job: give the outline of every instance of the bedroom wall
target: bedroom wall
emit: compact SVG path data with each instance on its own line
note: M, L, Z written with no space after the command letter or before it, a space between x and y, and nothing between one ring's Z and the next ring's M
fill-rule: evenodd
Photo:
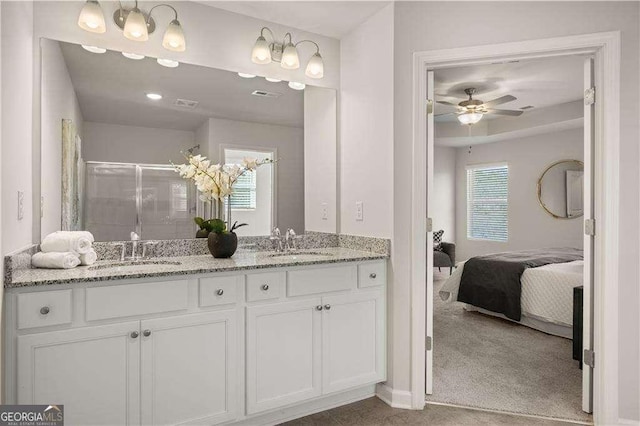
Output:
M433 193L431 199L432 204L431 215L433 222L433 231L444 230L443 241L456 243L456 165L456 149L451 147L434 146L434 172Z
M583 237L582 229L583 221L579 219L567 220L553 218L539 205L537 197L537 181L543 171L553 162L564 159L583 160L583 129L573 129L567 131L473 146L470 154L468 147L456 148L456 230L458 237L456 251L458 260L465 260L473 256L505 251L552 247L582 247ZM508 241L504 242L467 240L467 191L466 166L468 165L506 162L509 168L508 193Z

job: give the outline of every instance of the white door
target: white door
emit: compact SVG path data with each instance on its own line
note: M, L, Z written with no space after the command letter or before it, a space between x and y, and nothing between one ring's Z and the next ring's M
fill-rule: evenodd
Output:
M384 324L385 310L383 290L374 290L342 295L323 297L322 346L322 378L324 394L338 391L369 383L385 381L385 353L386 349Z
M236 310L227 310L207 313L155 319L141 321L141 417L143 425L175 424L206 419L207 424L215 424L234 419L236 415L236 394L237 378L236 369L238 353L236 342Z
M431 225L427 228L426 261L426 319L425 330L426 334L425 373L425 378L426 394L432 394L433 390L433 319L434 315L433 310L433 232L431 219L428 219ZM427 114L427 141L426 181L427 183L426 206L427 210L426 213L427 218L433 218L432 207L432 202L434 171L434 114L435 110L434 87L434 74L432 70L427 73L427 97L429 104Z
M65 425L136 425L140 424L139 409L139 369L140 353L139 322L134 322L34 334L18 337L18 404L64 404Z
M583 205L585 225L594 219L594 208L593 193L594 171L593 163L594 159L595 103L589 100L590 89L594 87L593 60L589 57L584 64L584 87L585 91L584 114L584 186ZM585 231L583 247L584 255L583 300L583 350L593 350L593 312L594 240L594 236ZM585 412L591 413L593 408L593 368L584 364L583 369L583 376L582 407Z
M321 395L321 331L322 309L320 297L308 300L247 307L246 354L246 385L247 413L251 414L312 398Z

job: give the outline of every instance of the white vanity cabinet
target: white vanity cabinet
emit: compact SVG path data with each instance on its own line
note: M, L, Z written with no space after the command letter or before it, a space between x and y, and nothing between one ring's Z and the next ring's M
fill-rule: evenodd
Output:
M273 423L289 409L300 412L302 403L314 408L325 397L338 402L342 391L346 401L353 398L349 392L373 392L373 385L386 379L385 304L386 260L369 261L221 273L159 279L141 279L108 283L88 283L16 288L8 290L5 296L5 340L6 402L22 404L64 404L66 425L149 425L245 423Z

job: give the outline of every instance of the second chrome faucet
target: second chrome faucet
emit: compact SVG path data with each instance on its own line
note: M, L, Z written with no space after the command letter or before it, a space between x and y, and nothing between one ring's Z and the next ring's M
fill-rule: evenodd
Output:
M295 232L292 228L288 228L283 238L280 231L277 227L272 230L270 238L276 252L288 252L293 250L297 250L297 245L296 240L297 236Z

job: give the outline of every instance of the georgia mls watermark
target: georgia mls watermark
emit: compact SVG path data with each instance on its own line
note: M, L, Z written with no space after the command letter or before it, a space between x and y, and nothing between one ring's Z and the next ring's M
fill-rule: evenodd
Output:
M0 405L0 426L64 426L64 412L63 405Z

